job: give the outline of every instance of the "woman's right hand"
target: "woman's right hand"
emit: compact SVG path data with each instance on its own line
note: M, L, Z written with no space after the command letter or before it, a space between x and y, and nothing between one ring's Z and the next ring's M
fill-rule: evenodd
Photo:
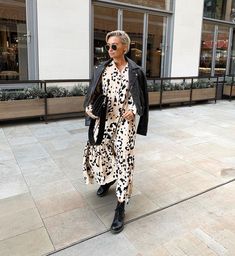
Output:
M90 106L86 107L85 112L87 115L93 119L98 119L99 117L92 114L92 105L88 105Z

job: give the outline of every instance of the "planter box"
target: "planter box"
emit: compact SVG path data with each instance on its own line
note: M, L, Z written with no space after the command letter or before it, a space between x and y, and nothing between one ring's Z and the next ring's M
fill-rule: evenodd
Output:
M215 95L216 91L216 88L204 88L200 89L193 89L192 92L192 101L206 100L213 99L217 96Z
M150 92L148 93L149 97L149 105L159 105L160 103L160 92Z
M28 99L24 100L20 100L4 101L0 101L0 120L13 119L18 118L22 118L38 116L42 116L45 114L44 99Z
M51 98L48 98L47 101L47 106L48 110L47 114L49 115L58 114L72 113L83 112L84 110L83 106L84 100L84 96L74 96L72 97Z
M224 85L223 91L223 95L230 96L231 88L231 85ZM235 96L235 85L233 85L232 90L232 95L231 96Z
M173 91L163 91L162 94L162 104L173 103L189 102L190 100L190 90L177 90Z

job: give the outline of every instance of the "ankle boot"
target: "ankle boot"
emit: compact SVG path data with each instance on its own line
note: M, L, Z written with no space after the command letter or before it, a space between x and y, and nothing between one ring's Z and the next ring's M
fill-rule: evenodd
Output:
M115 180L111 182L104 185L101 185L97 191L97 195L100 197L102 197L106 195L110 187L111 186L117 181Z
M118 201L117 206L115 210L115 213L113 221L111 227L111 232L115 234L121 232L124 228L124 224L125 208L125 202L119 202Z

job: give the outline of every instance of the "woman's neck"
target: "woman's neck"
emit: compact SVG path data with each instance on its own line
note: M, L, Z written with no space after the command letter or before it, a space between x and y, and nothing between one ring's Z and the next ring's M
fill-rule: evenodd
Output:
M122 67L126 65L127 62L124 57L123 58L113 59L115 64L117 68L121 68L122 70Z

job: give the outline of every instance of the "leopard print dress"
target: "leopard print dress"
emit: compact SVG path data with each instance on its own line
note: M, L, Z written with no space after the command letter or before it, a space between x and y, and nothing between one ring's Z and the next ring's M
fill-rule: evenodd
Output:
M118 70L113 60L106 68L102 76L102 85L103 93L108 96L108 107L107 111L104 135L101 145L90 146L89 143L85 147L83 159L83 172L85 181L87 184L91 183L95 180L98 184L103 185L117 179L116 191L116 195L119 202L128 201L131 195L133 181L134 159L134 150L136 134L136 127L135 120L129 121L121 117L124 111L131 110L136 116L136 109L131 95L128 89L129 87L128 63L122 71ZM95 135L97 137L97 128L99 124L99 120L96 120Z

